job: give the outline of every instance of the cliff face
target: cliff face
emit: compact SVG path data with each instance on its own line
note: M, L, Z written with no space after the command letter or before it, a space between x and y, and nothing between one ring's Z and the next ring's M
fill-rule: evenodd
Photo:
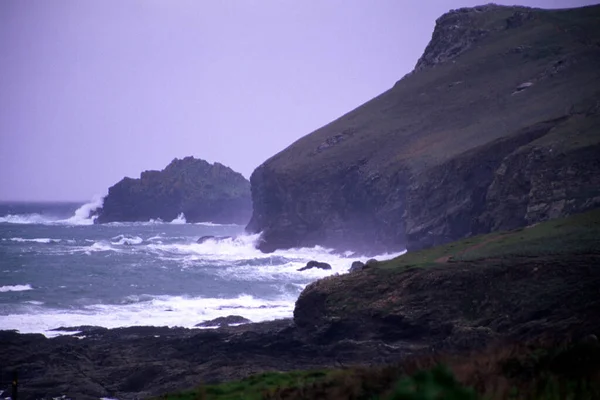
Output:
M387 250L416 249L498 229L507 229L600 206L600 68L600 6L555 11L491 5L453 11L439 18L431 41L413 71L381 95L296 142L258 167L251 178L254 211L247 230L263 233L262 250L319 244L343 250L349 249L375 253Z
M219 163L210 164L203 160L187 157L181 160L175 159L163 171L144 171L139 179L125 178L110 188L95 222L102 223L117 221L146 221L159 218L165 221L171 221L183 212L188 222L205 222L246 224L251 214L250 184L242 175Z

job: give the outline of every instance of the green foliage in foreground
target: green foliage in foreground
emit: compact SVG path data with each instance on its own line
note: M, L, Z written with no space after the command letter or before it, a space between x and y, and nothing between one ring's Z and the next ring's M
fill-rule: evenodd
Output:
M160 397L160 399L181 400L216 399L223 400L235 400L240 399L257 400L266 398L276 390L280 388L295 388L305 386L324 379L331 371L317 371L294 371L285 373L275 372L267 372L255 375L242 380L215 385L209 385L203 386L196 390Z
M352 400L567 400L587 400L600 399L600 346L597 341L547 347L520 345L491 348L462 358L454 355L442 355L436 358L413 359L399 364L380 367L359 367L336 370L277 372L262 373L239 381L201 387L195 390L163 396L157 399L172 400L303 400L313 399Z
M427 267L454 261L468 261L487 258L498 258L520 256L546 256L564 254L600 254L600 209L564 218L555 219L524 228L503 232L499 232L472 237L432 248L409 253L379 264L383 268Z

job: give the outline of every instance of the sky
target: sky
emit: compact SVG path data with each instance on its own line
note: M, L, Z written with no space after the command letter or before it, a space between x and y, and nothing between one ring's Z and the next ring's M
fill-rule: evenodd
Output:
M219 161L248 177L259 164L300 138L392 87L402 76L411 71L431 37L436 18L451 9L484 4L486 0L178 0L0 0L0 200L86 201L97 195L106 195L108 188L125 176L138 177L143 170L164 168L172 159L191 155L212 162ZM599 3L585 0L521 0L519 4L547 8L563 8ZM510 5L519 0L495 2Z

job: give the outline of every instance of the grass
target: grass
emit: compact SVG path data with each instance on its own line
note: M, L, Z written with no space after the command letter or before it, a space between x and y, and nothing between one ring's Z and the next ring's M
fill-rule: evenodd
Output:
M398 364L375 367L352 367L347 369L280 373L271 372L258 375L239 381L201 387L195 390L158 397L165 400L232 400L236 399L293 400L307 399L390 400L545 400L572 399L591 400L600 398L600 345L596 342L580 342L563 344L538 342L525 345L506 344L463 356L448 354L444 355L412 357Z
M472 237L440 246L415 252L408 253L388 261L383 262L377 265L384 269L389 269L432 266L454 261L470 261L488 258L499 258L519 256L539 256L569 254L600 254L600 210L594 210L589 212L568 217L551 220L528 227L511 231L494 233Z
M296 371L284 373L276 372L267 372L252 376L242 380L215 385L210 385L202 386L196 390L188 391L160 397L160 399L179 400L213 399L228 400L244 399L251 400L267 398L280 388L297 389L316 383L323 380L333 371Z

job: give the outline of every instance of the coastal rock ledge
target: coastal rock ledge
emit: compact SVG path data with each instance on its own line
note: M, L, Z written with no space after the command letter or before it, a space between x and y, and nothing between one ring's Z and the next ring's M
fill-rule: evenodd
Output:
M243 224L247 223L251 214L250 184L241 174L219 163L211 164L203 160L192 157L186 157L182 159L175 159L162 171L151 170L142 172L140 178L136 179L126 177L110 188L96 219L96 223L147 221L151 219L160 219L164 221L171 221L183 214L187 222L205 222Z

